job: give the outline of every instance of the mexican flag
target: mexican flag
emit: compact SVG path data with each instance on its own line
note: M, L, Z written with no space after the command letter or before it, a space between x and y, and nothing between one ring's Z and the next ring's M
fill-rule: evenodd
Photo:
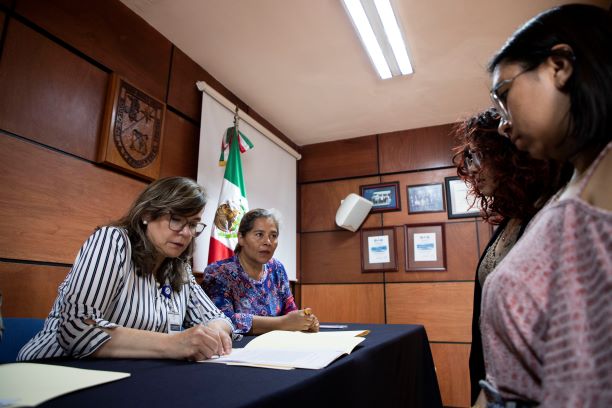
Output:
M238 242L238 228L243 215L248 211L248 204L246 196L246 190L243 177L241 158L240 154L250 150L253 146L249 139L234 126L227 129L223 138L221 146L221 153L219 164L226 167L218 204L212 227L208 257L208 264L230 257L234 254L233 250ZM224 155L229 151L227 162Z

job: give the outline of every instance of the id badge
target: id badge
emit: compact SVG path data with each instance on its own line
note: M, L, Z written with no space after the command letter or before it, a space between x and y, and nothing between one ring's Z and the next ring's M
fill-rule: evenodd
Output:
M174 310L170 310L168 313L168 333L170 334L177 333L182 331L182 319L180 315Z

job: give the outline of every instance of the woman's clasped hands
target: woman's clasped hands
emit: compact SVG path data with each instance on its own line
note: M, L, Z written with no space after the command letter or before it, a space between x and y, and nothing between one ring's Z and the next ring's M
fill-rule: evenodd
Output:
M312 312L310 308L305 309L292 311L283 316L282 315L284 330L319 332L319 323L318 319Z

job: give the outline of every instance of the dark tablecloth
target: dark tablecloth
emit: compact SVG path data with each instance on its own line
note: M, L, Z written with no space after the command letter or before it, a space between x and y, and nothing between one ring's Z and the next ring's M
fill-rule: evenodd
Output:
M421 325L394 325L350 324L346 330L371 330L370 335L348 355L344 355L322 370L295 369L290 371L163 360L101 359L71 360L67 359L46 360L40 362L87 369L127 372L132 373L129 378L74 392L49 401L42 406L49 407L296 407L332 407L442 407L441 398L426 332ZM234 347L243 347L254 337L246 337L241 341L234 343Z

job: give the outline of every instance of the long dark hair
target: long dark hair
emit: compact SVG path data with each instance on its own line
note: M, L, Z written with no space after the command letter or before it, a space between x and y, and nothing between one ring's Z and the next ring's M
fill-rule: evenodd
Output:
M156 249L146 236L146 225L142 222L145 216L151 220L155 220L169 213L187 217L196 214L202 210L206 203L206 196L203 188L191 179L183 177L170 177L156 180L145 189L134 202L126 215L110 225L123 228L127 231L132 249L132 259L136 268L136 273L140 276L150 275L153 271L155 260ZM190 279L188 275L191 270L190 262L193 251L194 239L178 258L166 258L157 270L155 274L156 281L163 285L167 279L176 292Z
M490 62L488 68L491 73L500 63L518 63L526 70L535 69L550 56L554 55L571 60L573 72L564 89L570 97L570 127L566 137L570 137L575 154L589 146L599 151L612 139L612 14L605 10L596 6L577 4L569 4L553 8L538 15L517 30ZM566 44L571 47L572 53L562 50L551 50L557 44Z
M457 142L453 159L459 177L465 181L471 194L481 207L483 219L492 224L498 224L505 218L517 218L523 221L529 220L568 178L568 171L560 172L559 165L554 162L532 159L528 153L519 151L510 140L497 132L500 116L492 107L464 121L455 128L455 135ZM479 152L483 155L482 166L487 168L491 178L495 179L497 187L491 196L486 196L477 188L477 174L467 172L466 157L470 150Z

